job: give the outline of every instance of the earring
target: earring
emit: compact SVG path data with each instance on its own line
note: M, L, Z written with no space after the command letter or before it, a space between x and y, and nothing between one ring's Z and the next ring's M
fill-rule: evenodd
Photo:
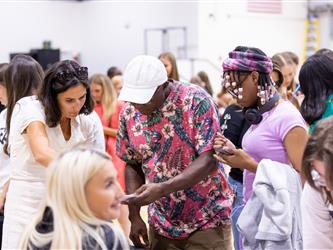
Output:
M261 88L258 84L257 89L257 97L260 97L260 94Z
M238 99L242 99L243 97L243 88L239 87L241 88L238 88L237 93L238 91Z
M225 84L225 88L229 88L230 86L230 82L226 82Z
M261 105L264 105L266 101L266 96L265 87L259 86L258 85L258 90L257 95L260 99Z
M260 93L260 100L262 105L264 105L266 101L265 97L266 93L266 92L262 90Z

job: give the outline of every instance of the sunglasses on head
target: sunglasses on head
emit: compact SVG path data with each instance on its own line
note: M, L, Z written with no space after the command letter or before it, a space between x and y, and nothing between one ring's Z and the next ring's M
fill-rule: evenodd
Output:
M88 68L86 67L80 67L76 69L74 70L76 71L72 71L66 70L67 71L58 72L55 76L56 80L60 82L65 82L69 81L75 77L82 81L87 81L88 79Z

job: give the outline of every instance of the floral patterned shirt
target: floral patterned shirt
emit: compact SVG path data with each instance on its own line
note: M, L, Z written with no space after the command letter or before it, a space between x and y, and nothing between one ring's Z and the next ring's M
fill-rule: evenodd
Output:
M117 139L117 154L126 162L139 162L147 179L151 182L156 183L163 182L180 174L201 154L213 149L213 141L219 128L217 108L212 99L204 90L191 84L175 82L170 83L171 91L160 110L154 111L149 117L142 114L128 102L120 114L120 124ZM178 191L160 199L149 205L149 224L159 234L172 239L185 239L194 231L217 227L230 222L230 216L233 194L222 171L218 169L216 171L195 185L184 190Z

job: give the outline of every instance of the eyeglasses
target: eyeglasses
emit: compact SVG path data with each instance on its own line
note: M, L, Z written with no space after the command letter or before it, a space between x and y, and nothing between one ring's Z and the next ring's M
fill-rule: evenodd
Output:
M69 81L75 77L82 81L87 81L88 79L88 68L86 67L80 67L76 69L74 70L76 71L72 71L66 70L67 71L58 72L55 76L56 80L60 82L65 82Z
M245 80L246 80L249 75L249 74L246 75L243 80L239 81L231 81L231 78L229 73L226 74L221 76L222 77L222 81L221 86L222 84L222 88L225 88L227 92L235 98L238 98L239 90L240 88L242 91L242 85ZM238 80L240 75L241 74L238 74Z

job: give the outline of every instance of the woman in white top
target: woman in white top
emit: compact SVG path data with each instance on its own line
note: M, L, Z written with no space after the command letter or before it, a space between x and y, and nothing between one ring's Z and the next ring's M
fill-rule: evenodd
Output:
M333 116L328 117L330 118L323 119L317 123L307 143L304 153L302 170L304 178L306 182L303 190L301 206L302 210L303 234L303 242L304 249L333 249L333 164Z
M25 226L37 211L41 201L45 196L45 168L55 157L57 153L77 145L86 145L105 150L104 145L103 129L97 114L93 112L93 104L88 83L88 72L86 67L82 67L74 61L67 60L56 63L47 71L38 97L34 96L25 97L16 102L14 108L8 106L7 118L8 146L4 148L10 153L11 178L5 206L5 216L2 249L16 249ZM14 96L19 88L15 82L7 89L10 98Z

